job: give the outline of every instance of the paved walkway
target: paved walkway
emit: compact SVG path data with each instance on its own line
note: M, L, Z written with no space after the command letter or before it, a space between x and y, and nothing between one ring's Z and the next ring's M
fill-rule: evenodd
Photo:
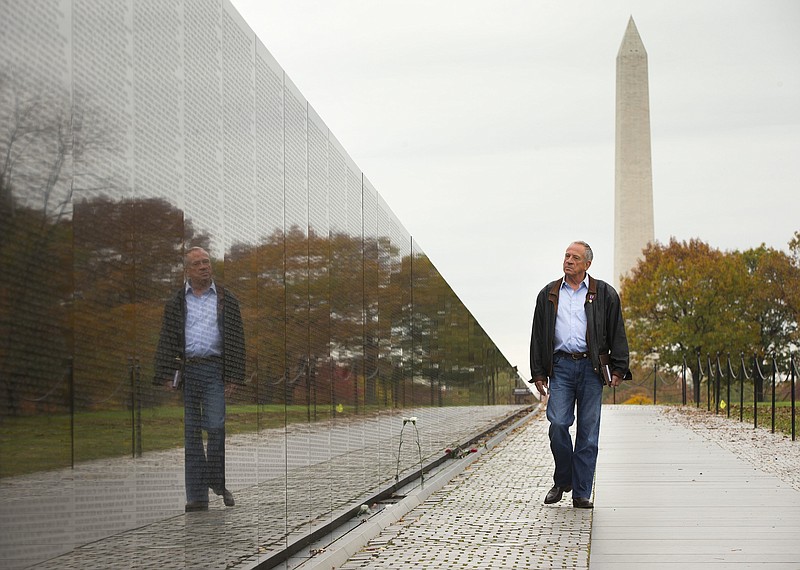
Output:
M391 568L494 569L531 568L652 569L739 568L800 569L800 444L787 438L697 410L630 406L605 406L593 511L573 509L568 494L558 505L546 506L541 502L551 483L552 462L547 441L547 422L541 413L479 458L408 513L394 513L395 520L345 561L336 562L335 553L348 548L347 535L295 568L387 569Z
M596 482L596 504L592 532L590 566L592 570L723 568L800 568L800 492L791 480L781 480L775 466L781 452L766 455L765 462L752 464L752 449L773 438L769 432L744 426L751 440L739 440L739 446L730 446L732 432L720 423L723 447L705 422L697 426L646 407L620 407L609 411L604 420L604 435ZM797 470L800 443L783 449L791 454L782 461L792 460Z

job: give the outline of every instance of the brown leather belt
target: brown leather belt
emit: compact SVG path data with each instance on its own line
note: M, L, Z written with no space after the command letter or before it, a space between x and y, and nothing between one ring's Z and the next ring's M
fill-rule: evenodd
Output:
M221 356L210 356L208 357L190 357L186 359L186 364L206 364L210 363L221 362L222 358Z
M568 357L574 360L578 360L588 358L588 353L584 352L580 352L572 353L564 351L556 351L555 356Z

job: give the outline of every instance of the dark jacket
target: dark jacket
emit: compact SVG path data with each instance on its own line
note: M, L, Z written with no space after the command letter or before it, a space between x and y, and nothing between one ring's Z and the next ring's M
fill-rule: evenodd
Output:
M225 381L243 384L245 379L245 346L243 326L239 303L235 296L217 283L217 321L222 341L223 377ZM186 310L185 289L181 287L165 305L161 331L155 358L154 384L162 384L166 378L170 378L183 361L185 350L185 320Z
M599 354L610 354L612 372L626 379L631 379L629 367L629 353L619 297L614 288L605 282L589 277L589 285L586 297L585 307L587 319L587 334L586 341L593 368L599 375L600 365ZM530 351L531 382L542 380L546 382L552 376L556 314L558 309L559 291L564 278L550 282L538 293L534 315Z

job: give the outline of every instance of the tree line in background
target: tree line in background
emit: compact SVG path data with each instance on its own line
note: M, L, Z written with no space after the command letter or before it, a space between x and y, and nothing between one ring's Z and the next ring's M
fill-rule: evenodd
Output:
M263 403L373 405L441 404L442 391L466 391L467 403L491 403L499 391L506 402L514 386L512 369L425 255L402 255L387 237L370 238L339 233L323 236L294 227L275 231L256 244L235 244L222 259L213 259L215 276L239 298L245 323L248 354L248 389L240 393L246 401ZM136 367L137 381L149 386L164 301L183 283L182 252L186 244L209 247L210 236L196 231L180 210L163 199L114 199L104 196L73 203L71 215L49 217L42 209L25 206L7 192L0 206L4 227L0 248L2 264L0 303L0 403L7 414L54 410L52 403L70 400L79 409L109 409L129 401L132 366ZM65 374L72 374L71 394L66 394ZM503 386L483 387L500 375ZM418 395L398 393L414 389L416 378Z
M763 354L774 351L781 358L800 343L800 230L789 241L789 253L761 245L745 251L721 251L698 239L683 241L672 238L668 244L652 243L647 246L639 263L621 282L621 294L633 363L640 366L647 366L657 362L660 366L681 367L685 356L694 378L700 377L696 365L696 354L734 353Z

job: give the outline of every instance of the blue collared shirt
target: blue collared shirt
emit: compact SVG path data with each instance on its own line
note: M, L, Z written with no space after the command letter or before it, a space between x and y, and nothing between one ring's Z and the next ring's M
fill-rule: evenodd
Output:
M589 278L587 274L576 292L563 279L559 292L558 308L556 317L554 350L574 353L587 351L586 335L587 331L587 323L585 307L586 296L588 292L588 282Z
M212 356L222 356L222 344L217 321L217 291L213 282L208 290L198 297L193 292L191 285L187 282L185 286L186 311L185 330L186 358L204 358Z

